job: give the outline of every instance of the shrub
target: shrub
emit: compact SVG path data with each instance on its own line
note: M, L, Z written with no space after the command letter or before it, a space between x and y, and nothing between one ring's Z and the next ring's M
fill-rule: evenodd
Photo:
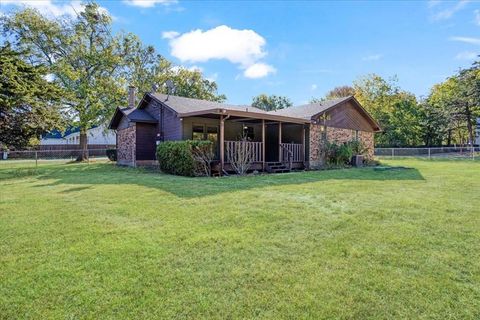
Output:
M117 161L117 150L115 149L107 149L106 151L106 155L110 161Z
M343 165L350 164L353 155L360 155L365 154L366 150L361 142L357 140L353 140L342 144L337 144L333 142L327 142L326 147L326 163L329 165L334 165L338 166Z
M163 172L177 175L188 176L198 176L210 174L210 163L213 158L212 145L212 141L186 140L184 141L166 141L159 144L157 148L157 157L160 168Z

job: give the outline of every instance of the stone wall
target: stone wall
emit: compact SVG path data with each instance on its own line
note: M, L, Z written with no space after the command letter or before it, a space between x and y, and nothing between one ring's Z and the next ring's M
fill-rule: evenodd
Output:
M309 159L308 167L312 169L317 169L324 165L325 162L323 148L323 125L319 124L310 124L309 155ZM355 138L355 130L331 127L327 127L326 136L328 142L335 142L339 144L351 141ZM367 149L367 157L371 159L374 153L374 132L358 131L358 137L359 139Z
M129 127L117 131L117 164L120 165L135 166L136 148L136 128L135 123Z

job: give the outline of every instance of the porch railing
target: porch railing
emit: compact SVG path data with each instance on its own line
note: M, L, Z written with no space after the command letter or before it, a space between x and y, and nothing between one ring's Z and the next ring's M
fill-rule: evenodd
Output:
M282 152L281 151L282 159L279 160L282 161L289 161L289 157L290 157L292 162L303 162L303 148L302 144L288 143L282 143L280 144L281 148Z
M227 164L231 158L232 159L236 158L235 153L240 152L246 153L250 153L249 157L251 157L251 162L263 162L263 153L262 142L240 141L225 141L225 160Z

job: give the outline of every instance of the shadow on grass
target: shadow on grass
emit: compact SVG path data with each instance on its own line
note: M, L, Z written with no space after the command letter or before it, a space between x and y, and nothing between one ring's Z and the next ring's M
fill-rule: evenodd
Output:
M194 178L174 176L148 170L119 167L105 163L103 164L64 164L56 166L40 167L34 171L24 168L0 169L0 183L21 177L30 177L42 180L56 180L45 184L35 185L35 187L53 186L62 184L75 185L93 185L97 184L110 185L138 185L162 190L180 197L187 198L207 196L227 192L246 190L256 188L309 183L331 180L374 180L378 181L399 180L425 180L416 168L389 170L375 170L375 168L361 168L298 172L279 174L268 174L242 177L236 176L217 178ZM80 192L90 187L74 187L63 192Z

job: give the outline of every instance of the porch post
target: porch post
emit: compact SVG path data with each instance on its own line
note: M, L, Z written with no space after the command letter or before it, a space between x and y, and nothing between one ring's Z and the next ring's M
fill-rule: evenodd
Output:
M262 171L265 171L265 160L266 162L265 155L265 121L266 120L262 119Z
M279 162L282 162L282 150L281 146L282 140L282 124L283 123L279 122L278 139L279 137Z
M305 126L306 125L302 124L302 153L303 163L305 166L305 160L306 162L305 156L306 152L305 151Z
M220 157L220 175L223 175L224 165L224 119L223 115L220 115Z

